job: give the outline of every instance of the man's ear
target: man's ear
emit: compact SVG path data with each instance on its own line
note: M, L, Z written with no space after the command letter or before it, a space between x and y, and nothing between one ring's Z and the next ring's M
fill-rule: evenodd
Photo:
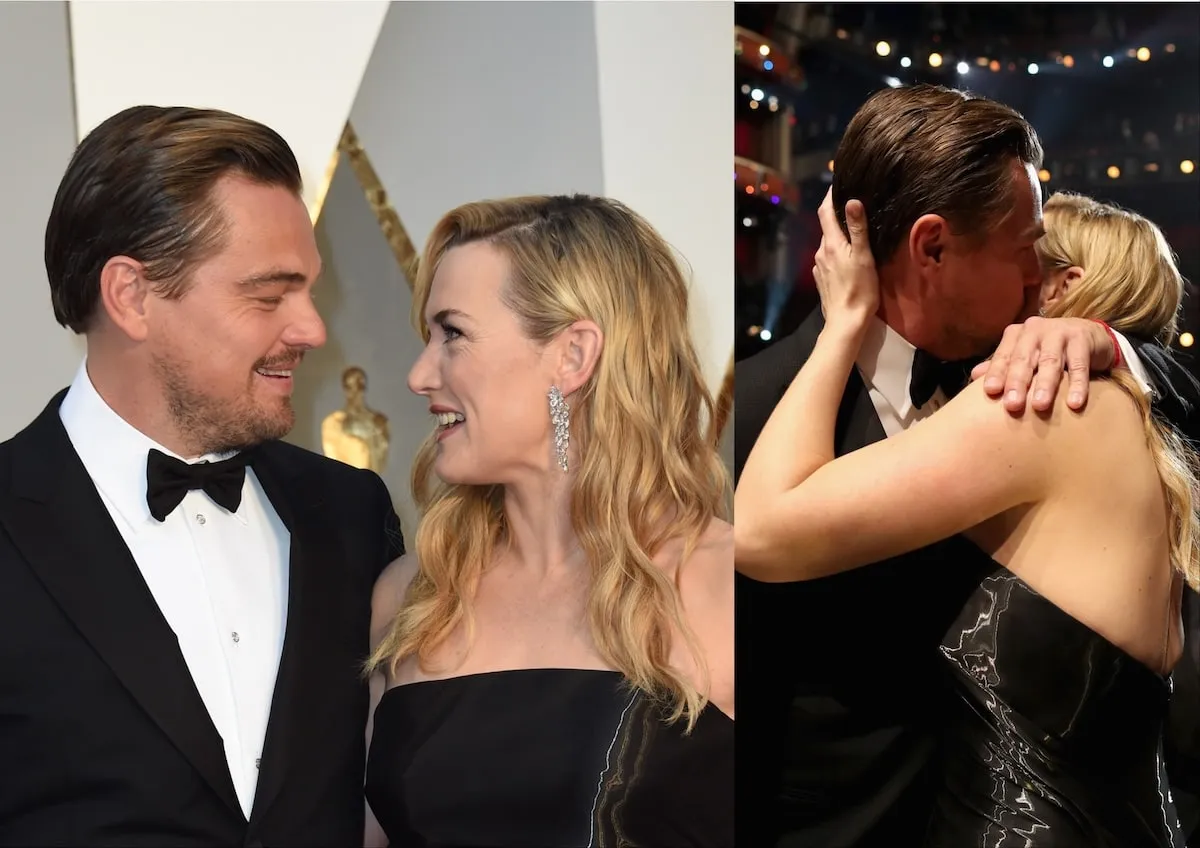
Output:
M145 279L143 264L127 256L117 256L109 259L100 271L100 305L112 323L134 341L143 341L148 335L147 311L152 293L152 284Z
M950 232L947 222L940 215L928 214L918 219L910 229L908 243L910 258L916 267L926 271L934 269L930 266L940 266Z

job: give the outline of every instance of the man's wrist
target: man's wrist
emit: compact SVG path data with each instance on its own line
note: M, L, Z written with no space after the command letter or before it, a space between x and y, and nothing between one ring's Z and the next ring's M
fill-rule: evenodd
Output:
M1103 334L1103 340L1100 344L1101 349L1106 345L1109 347L1112 357L1108 370L1114 371L1120 368L1123 363L1123 358L1121 352L1121 347L1115 333L1107 323L1099 319L1089 319L1099 326L1102 330Z

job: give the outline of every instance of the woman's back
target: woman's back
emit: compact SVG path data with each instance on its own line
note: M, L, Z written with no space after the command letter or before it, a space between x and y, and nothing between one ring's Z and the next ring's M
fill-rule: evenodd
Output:
M1156 672L1167 673L1183 651L1179 607L1182 585L1170 565L1168 512L1161 480L1138 407L1124 389L1110 380L1094 380L1087 409L1075 414L1060 401L1048 417L1013 419L1010 426L1035 428L1047 444L1046 485L1042 502L1008 510L965 534L1042 596ZM977 402L999 405L980 397Z
M1171 686L1165 674L1181 653L1178 604L1182 584L1170 566L1168 512L1158 471L1137 404L1121 387L1102 380L1093 385L1089 408L1077 415L1060 403L1046 420L1013 420L1012 427L1038 427L1049 448L1044 497L1037 503L1010 510L967 533L999 564L966 604L940 644L952 695L942 743L942 785L928 835L931 848L1003 846L1013 841L1078 848L1182 845L1162 766L1161 737Z
M941 788L936 800L927 842L928 848L999 848L1013 844L1078 848L1183 848L1163 766L1161 740L1170 690L1169 682L1043 597L1007 569L999 568L979 586L943 639L941 650L949 675L950 703L944 724L940 757Z

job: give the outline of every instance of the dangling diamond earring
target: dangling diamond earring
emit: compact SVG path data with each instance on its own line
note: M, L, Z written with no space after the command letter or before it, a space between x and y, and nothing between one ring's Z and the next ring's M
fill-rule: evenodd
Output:
M552 386L548 392L551 420L554 427L554 442L558 463L563 472L568 472L568 451L570 435L569 427L570 423L570 410L561 392L557 386Z

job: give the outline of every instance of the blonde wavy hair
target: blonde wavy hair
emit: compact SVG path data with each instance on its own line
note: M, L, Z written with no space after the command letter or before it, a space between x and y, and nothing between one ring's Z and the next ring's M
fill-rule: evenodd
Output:
M1036 246L1044 269L1048 272L1077 266L1084 270L1082 278L1045 309L1045 317L1082 317L1103 320L1120 333L1170 345L1176 336L1178 314L1184 291L1184 282L1166 238L1157 226L1139 214L1076 194L1056 193L1048 199L1044 207L1046 234ZM1120 385L1135 402L1142 415L1147 442L1158 469L1167 503L1170 525L1169 541L1172 565L1193 589L1200 588L1200 520L1197 515L1198 466L1196 454L1171 425L1152 414L1149 401L1129 375L1118 370L1107 378Z
M729 481L712 427L713 404L689 330L687 285L670 247L644 219L614 200L579 195L522 197L465 204L444 215L429 237L414 282L412 317L426 343L431 335L424 315L433 279L443 257L456 246L484 241L505 253L511 273L502 295L532 341L548 343L578 320L593 320L604 333L604 346L592 375L571 399L571 443L578 446L579 469L572 469L570 522L590 565L589 625L600 654L633 685L666 706L671 723L685 717L690 732L708 697L669 664L673 632L681 634L708 688L708 668L682 613L678 586L653 559L670 540L683 540L682 562L690 556L713 517L724 518ZM431 436L413 463L412 488L421 517L413 545L420 566L391 629L368 661L368 669L394 668L412 654L423 664L460 623L472 638L471 603L483 570L508 533L501 486L449 485L432 475L437 443ZM546 397L530 397L530 404L546 404Z

